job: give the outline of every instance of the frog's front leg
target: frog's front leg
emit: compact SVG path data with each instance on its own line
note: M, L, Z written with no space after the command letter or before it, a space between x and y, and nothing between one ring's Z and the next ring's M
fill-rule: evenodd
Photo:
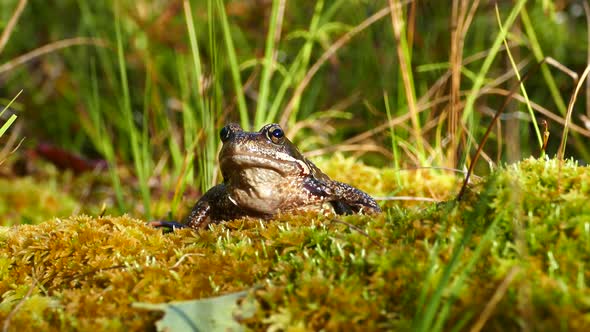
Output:
M212 188L201 197L194 206L183 224L175 221L156 221L150 222L150 225L154 227L163 227L175 229L176 228L186 228L188 227L196 230L205 228L209 223L212 218L211 217L212 212L216 209L218 204L225 199L226 194L225 185L221 184Z
M227 208L228 198L227 192L225 184L222 183L213 187L204 194L196 203L185 221L185 225L196 230L206 228L211 221L216 222L220 222L218 214Z

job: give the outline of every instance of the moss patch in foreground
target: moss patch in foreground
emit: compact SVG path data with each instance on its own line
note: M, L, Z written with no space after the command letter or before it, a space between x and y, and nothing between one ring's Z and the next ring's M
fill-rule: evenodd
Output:
M244 323L252 329L327 330L405 330L421 325L440 292L439 309L445 309L447 319L441 323L447 329L462 324L467 329L481 319L488 330L519 330L524 326L534 330L586 330L590 328L590 292L588 288L590 251L590 169L566 162L561 168L556 161L531 159L499 170L471 188L464 202L425 205L419 208L389 208L379 217L351 216L334 219L311 216L284 216L275 221L239 220L226 223L198 233L186 229L165 235L130 217L93 218L81 216L31 225L0 229L0 319L4 320L25 297L10 319L11 330L38 328L44 330L150 330L160 314L130 307L135 302L155 303L215 296L258 286L250 294L258 303L257 315ZM495 294L501 295L487 318L481 314ZM450 263L454 263L447 282L445 272Z

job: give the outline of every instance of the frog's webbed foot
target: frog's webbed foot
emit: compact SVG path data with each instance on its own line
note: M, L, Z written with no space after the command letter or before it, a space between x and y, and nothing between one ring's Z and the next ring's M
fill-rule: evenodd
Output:
M208 201L201 199L196 203L188 217L186 219L186 224L187 226L196 230L204 228L208 226L209 220L208 216L211 209L211 207Z
M341 201L332 201L329 203L333 206L334 212L338 215L349 215L354 213L353 209L347 204Z
M148 223L151 227L168 229L172 231L176 229L186 228L189 227L185 224L174 221L152 221Z
M163 228L168 229L172 231L176 229L191 228L196 230L201 229L206 227L208 223L208 213L210 209L210 206L207 202L199 201L194 207L184 223L173 221L153 221L149 222L149 225L156 228Z
M354 187L344 183L334 181L333 183L337 199L337 200L331 202L337 214L347 214L356 213L375 214L383 212L376 201L370 196L364 192Z

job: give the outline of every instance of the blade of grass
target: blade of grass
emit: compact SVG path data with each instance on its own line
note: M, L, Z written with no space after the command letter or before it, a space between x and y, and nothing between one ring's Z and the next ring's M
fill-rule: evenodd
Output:
M583 73L578 81L573 94L572 95L568 104L567 113L565 118L565 122L561 141L557 155L561 162L563 160L565 155L565 151L566 143L568 135L569 128L569 124L571 120L571 116L573 112L573 108L577 99L577 97L583 84L584 84L590 72L590 64L586 66L586 67Z
M195 80L197 87L197 95L199 96L204 90L202 82L203 75L200 55L199 46L193 19L191 6L189 1L185 0L183 4L187 29L189 35L189 39L191 47L191 53L192 57L195 76ZM203 110L205 109L203 98L198 98L198 104L200 109Z
M538 41L534 27L530 20L527 9L524 7L520 14L521 20L527 36L529 40L529 44L537 62L542 62L545 56ZM566 111L566 106L564 100L550 71L546 63L541 66L541 71L554 102L556 104L557 108L562 115L565 115Z
M311 54L315 40L314 36L317 32L321 18L321 14L324 2L323 0L319 0L316 4L307 34L306 35L305 43L297 55L287 74L284 78L275 96L267 117L267 122L275 121L280 107L284 100L285 95L288 89L302 80L309 64ZM297 111L299 100L294 100L294 109Z
M411 65L411 51L408 46L405 26L402 13L402 4L400 0L396 0L394 5L394 0L389 0L389 4L393 31L396 41L396 47L405 96L409 113L410 113L414 138L415 138L418 154L421 162L425 162L427 157L424 153L423 139L420 120L416 106L415 88Z
M502 25L504 29L500 30L493 43L488 54L485 59L475 79L471 90L466 99L461 118L461 123L469 123L466 128L476 128L475 124L474 111L475 100L479 97L480 91L484 85L487 74L489 71L493 62L498 54L502 46L508 32L514 23L519 14L524 7L526 0L518 0L514 5L508 16ZM467 139L466 152L470 151L472 143L471 139Z
M401 178L399 172L400 167L399 160L399 149L396 142L396 137L393 124L390 127L390 136L392 148L394 169L396 170L395 174L397 183L401 188ZM389 98L386 92L384 90L383 94L387 117L388 119L388 123L392 123L391 108L390 110Z
M99 95L98 77L96 69L95 62L91 61L90 77L91 85L91 89L88 107L96 134L94 139L96 147L103 155L107 161L109 174L112 182L118 207L120 213L127 211L123 195L121 183L117 169L117 165L112 141L109 137L104 127L101 110L101 99Z
M221 86L217 82L212 85L214 99L207 93L210 88L206 88L203 83L205 75L203 69L198 40L190 2L184 1L185 20L187 25L192 53L194 81L198 82L198 88L193 90L192 97L197 107L184 106L183 118L185 119L184 130L193 134L185 136L185 143L186 155L181 174L187 169L187 177L181 185L182 191L187 182L192 182L192 167L186 167L186 163L192 164L196 156L199 175L200 188L203 192L212 186L214 181L215 153L217 147L216 122L216 105L220 104L219 99L222 93ZM210 18L208 31L214 72L218 70L214 31L215 17L213 1L209 0L207 4L208 15ZM188 86L185 85L184 90L188 90Z
M470 272L481 257L485 248L494 240L495 234L495 228L502 216L498 214L487 228L480 241L474 251L470 253L470 257L466 264L461 268L459 273L451 286L448 290L450 294L460 294L461 289L465 287L465 281ZM442 331L445 323L452 308L454 296L451 295L442 307L438 315L437 315L435 323L431 331ZM465 243L467 244L471 238L467 238ZM444 285L443 288L448 289Z
M17 118L17 115L13 114L12 114L6 122L0 128L0 136L1 138L4 134Z
M514 71L516 78L521 82L520 87L522 94L525 99L525 104L530 115L531 120L533 124L540 148L543 146L543 141L539 127L527 93L524 84L521 80L521 76L519 72L518 68L510 50L507 39L503 40L507 54ZM496 5L495 9L496 17L499 29L502 33L503 28L498 7Z
M223 71L220 54L222 54L221 48L218 44L218 39L216 33L218 31L217 24L216 15L214 15L215 5L214 0L208 0L207 5L208 15L211 19L208 26L209 50L210 50L212 74L215 77L220 76ZM206 154L204 159L211 165L211 185L216 184L219 170L216 166L216 160L219 141L218 142L217 128L211 125L206 127L209 128L207 139L207 145ZM208 106L211 112L216 115L217 119L222 119L224 100L223 86L221 80L213 80L212 92L209 101ZM219 120L210 123L216 123L219 127Z
M587 52L586 59L587 63L590 63L590 4L587 3L589 2L582 2L586 18L587 40ZM590 117L590 77L586 83L586 116Z
M27 3L27 0L20 0L12 15L10 19L4 28L2 33L0 36L0 54L1 54L9 40L16 25Z
M467 118L472 116L474 111L474 104L479 95L479 92L485 82L485 78L503 43L509 30L526 3L526 0L520 0L513 6L509 15L502 25L503 29L501 29L499 34L496 36L488 54L485 59L474 81L471 91L468 95L466 100L462 117L462 122L466 122Z
M298 99L309 84L311 80L327 60L356 35L389 14L390 9L389 6L383 8L346 33L327 49L307 72L303 80L299 83L287 105L285 107L279 122L282 125L286 125L292 117L291 116L294 108Z
M281 3L285 0L273 0L272 4L269 28L265 45L265 53L261 78L254 124L255 128L261 127L267 120L267 107L270 87L270 83L273 73L275 53L275 41L277 33L280 33L282 27L276 23L278 22L282 22L282 18L278 17L285 11L280 11Z
M413 327L413 331L442 331L452 305L452 294L458 294L459 290L463 287L466 278L470 270L474 267L487 245L493 240L495 233L495 226L504 215L497 215L494 219L487 227L480 241L467 262L463 266L451 286L451 281L453 274L462 264L459 259L469 244L476 229L480 223L476 222L477 219L485 218L486 215L477 211L485 211L489 202L490 192L494 186L489 186L486 192L482 194L471 213L471 219L468 215L467 219L472 221L468 223L462 236L459 242L454 248L448 263L445 267L432 295L430 297L424 311L420 306L414 318ZM447 293L448 291L451 295L447 301L441 306L443 299L443 294ZM452 216L451 210L448 214L448 216ZM441 231L440 235L445 233ZM423 288L422 292L426 292ZM420 298L422 299L423 293Z
M240 123L243 128L248 130L250 127L250 122L242 84L237 56L233 42L231 31L224 5L223 0L216 0L217 7L221 21L221 26L224 37L229 64L234 86L240 118Z
M0 111L0 116L7 110L10 108L10 107L21 94L22 94L23 90L21 89L13 99Z
M126 133L129 139L135 171L136 171L140 190L143 201L145 217L151 220L150 205L150 194L147 175L145 171L149 166L145 165L148 161L142 158L139 135L138 130L134 123L134 117L129 94L129 87L126 69L126 63L124 53L122 32L120 14L120 9L117 2L115 5L115 27L117 47L117 56L119 67L120 85L123 95L120 102L122 111L125 119ZM146 141L142 144L148 144Z

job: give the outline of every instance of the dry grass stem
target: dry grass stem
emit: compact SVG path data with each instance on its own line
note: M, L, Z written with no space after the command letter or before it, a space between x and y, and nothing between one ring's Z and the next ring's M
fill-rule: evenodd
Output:
M587 28L587 63L589 63L590 65L590 6L587 1L583 1L583 6L586 18ZM586 90L586 114L589 118L590 116L590 78L587 79Z
M378 201L411 201L432 202L436 202L434 203L442 202L442 200L430 197L425 197L403 196L375 196L374 199Z
M279 45L280 38L282 31L282 27L283 23L286 4L286 0L279 0L278 9L277 19L276 24L276 29L274 37L274 41L275 45ZM276 63L277 59L278 49L275 49L275 51L272 58L273 59L273 63ZM274 71L274 68L277 66L273 65L272 67Z
M565 125L565 119L540 105L534 102L530 101L531 106L533 109L549 119L561 125ZM482 94L496 94L504 96L507 96L511 94L511 92L507 90L498 88L494 88L490 89L485 89ZM573 123L570 123L569 126L570 129L586 137L590 137L590 131ZM515 93L512 97L522 103L526 103L524 96Z
M552 66L569 76L576 82L578 81L578 74L574 71L568 68L567 67L556 60L550 57L545 57L545 61L547 64Z
M396 42L396 48L403 84L408 110L412 124L412 129L416 142L418 151L423 155L423 138L416 104L415 93L413 89L414 85L412 81L411 75L409 72L411 68L410 60L406 55L401 41L404 22L403 20L402 5L398 0L398 3L394 4L394 0L389 0L389 4L393 31Z
M73 46L90 45L101 47L106 47L107 43L102 39L98 38L76 37L70 39L66 39L51 43L24 54L9 61L0 66L0 75L11 70L36 58L55 51Z
M490 300L486 305L480 316L470 330L470 332L478 332L482 329L489 318L500 301L504 296L510 285L514 279L520 271L520 268L515 266L508 273L496 290Z
M569 102L563 130L562 137L560 145L558 152L558 157L562 162L565 154L565 146L570 125L571 120L571 116L573 112L573 108L577 99L579 92L587 77L590 72L590 64L588 64L576 85L574 92L571 97Z
M365 236L372 242L378 246L382 249L386 248L377 240L371 237L369 234L359 227L353 224L343 221L339 219L332 219L333 222L342 224L349 227L351 229L352 229Z
M27 0L20 0L12 16L8 22L0 38L0 54L1 54L11 36L15 26L19 19L27 3Z
M189 257L193 256L206 257L206 255L205 254L197 253L188 253L183 255L179 258L179 259L174 265L170 267L170 269L174 269L179 267L181 263Z
M310 151L303 154L307 157L315 157L335 152L360 152L377 152L383 155L388 158L392 158L393 156L390 150L376 144L368 144L339 144Z
M37 278L34 277L34 272L32 273L33 279L33 283L32 283L24 297L17 303L6 317L3 323L3 332L8 332L10 328L10 323L12 318L19 310L24 304L31 295L37 284Z

